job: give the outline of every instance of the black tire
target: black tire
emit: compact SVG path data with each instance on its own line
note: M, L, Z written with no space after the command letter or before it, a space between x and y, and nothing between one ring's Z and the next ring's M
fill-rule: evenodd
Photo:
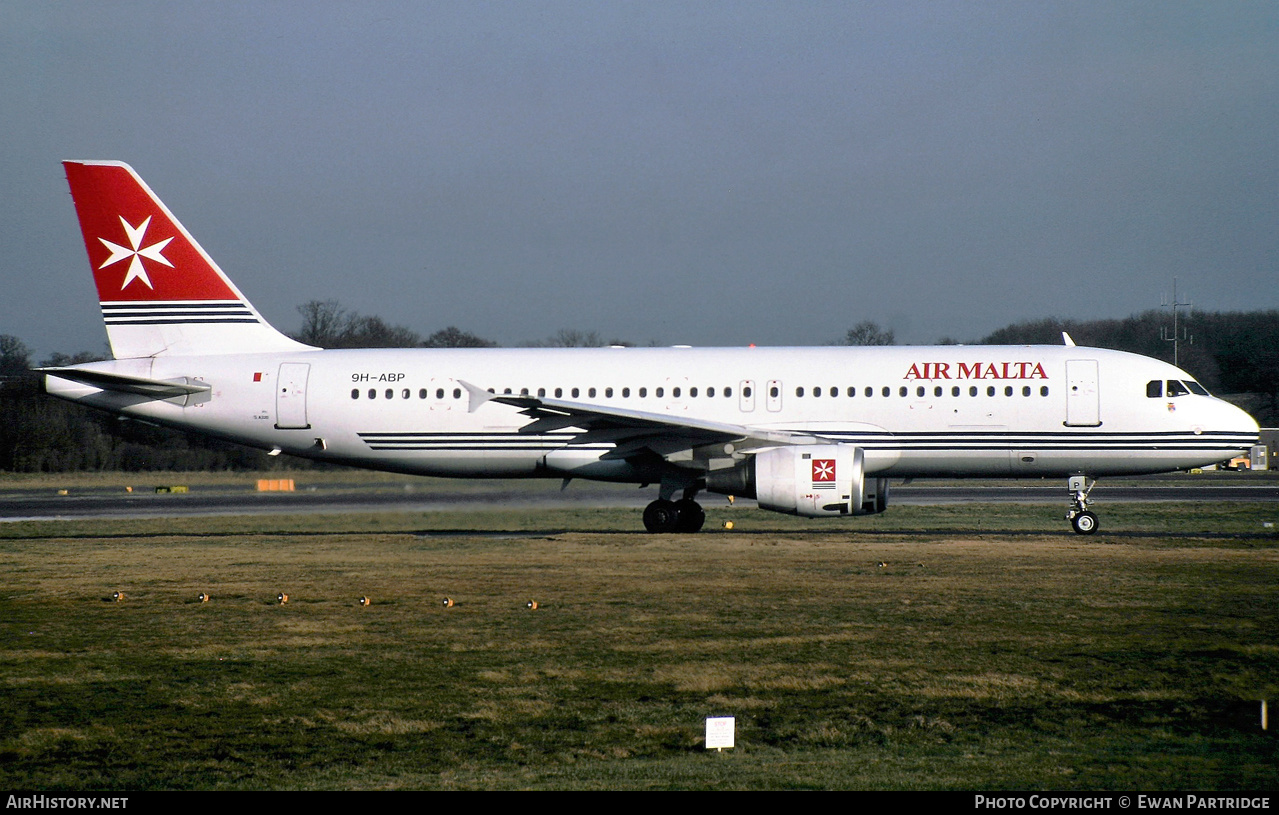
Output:
M677 501L674 505L678 513L678 519L676 524L675 531L683 533L696 533L702 528L705 522L705 513L702 507L696 501L689 499Z
M1090 535L1096 532L1098 527L1098 519L1096 515L1088 510L1077 514L1071 519L1071 523L1074 530L1077 534L1086 535Z
M674 502L659 499L649 504L645 509L643 515L644 526L649 533L664 533L676 531L679 520L679 512Z

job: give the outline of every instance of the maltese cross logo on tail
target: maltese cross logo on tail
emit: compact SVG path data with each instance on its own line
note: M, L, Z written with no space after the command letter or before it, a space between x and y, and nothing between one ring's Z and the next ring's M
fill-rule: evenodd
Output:
M130 246L126 247L100 237L99 241L112 253L108 259L97 268L101 269L127 259L131 262L121 287L123 291L134 279L139 280L149 288L155 290L142 261L142 257L172 268L174 267L162 254L162 250L174 239L170 237L147 246L143 247L145 233L151 221L151 215L143 220L139 226L134 227L121 215L120 221L124 228Z

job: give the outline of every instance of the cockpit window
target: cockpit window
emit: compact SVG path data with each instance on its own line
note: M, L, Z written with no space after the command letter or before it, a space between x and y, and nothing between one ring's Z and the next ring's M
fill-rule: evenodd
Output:
M1207 396L1211 394L1200 384L1192 380L1186 380L1184 383L1189 389L1194 394Z
M1167 397L1174 397L1191 393L1188 388L1180 381L1176 380L1167 380Z
M1146 394L1148 398L1158 398L1162 397L1163 389L1163 384L1161 380L1154 380L1147 383L1146 390Z

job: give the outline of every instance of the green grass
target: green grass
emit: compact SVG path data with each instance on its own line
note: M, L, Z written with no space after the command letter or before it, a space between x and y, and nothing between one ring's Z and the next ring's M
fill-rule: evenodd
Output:
M1279 699L1279 544L1274 505L1106 505L1102 532L1088 539L1067 533L1056 506L895 507L885 516L830 523L715 507L701 536L637 534L635 511L606 510L226 518L0 524L0 786L37 789L327 788L992 789L1274 789L1279 787L1279 741L1259 729L1259 699ZM735 715L738 747L721 754L702 749L705 717Z

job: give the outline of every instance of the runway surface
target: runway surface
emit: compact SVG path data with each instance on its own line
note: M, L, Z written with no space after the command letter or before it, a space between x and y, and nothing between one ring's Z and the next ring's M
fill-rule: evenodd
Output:
M190 486L187 493L156 493L156 486L135 486L130 493L119 487L68 488L65 495L54 489L0 489L0 522L318 513L425 512L496 506L515 508L629 507L639 509L656 497L656 489L578 482L561 491L558 482L467 482L419 480L399 484L350 482L307 485L303 475L294 492L258 492L251 477L241 486ZM1279 502L1279 479L1262 479L1233 483L1228 475L1133 480L1117 479L1100 482L1091 495L1094 502ZM889 505L937 505L971 503L1023 503L1068 505L1070 497L1064 482L892 483ZM703 495L701 500L709 506L725 499L720 495Z

